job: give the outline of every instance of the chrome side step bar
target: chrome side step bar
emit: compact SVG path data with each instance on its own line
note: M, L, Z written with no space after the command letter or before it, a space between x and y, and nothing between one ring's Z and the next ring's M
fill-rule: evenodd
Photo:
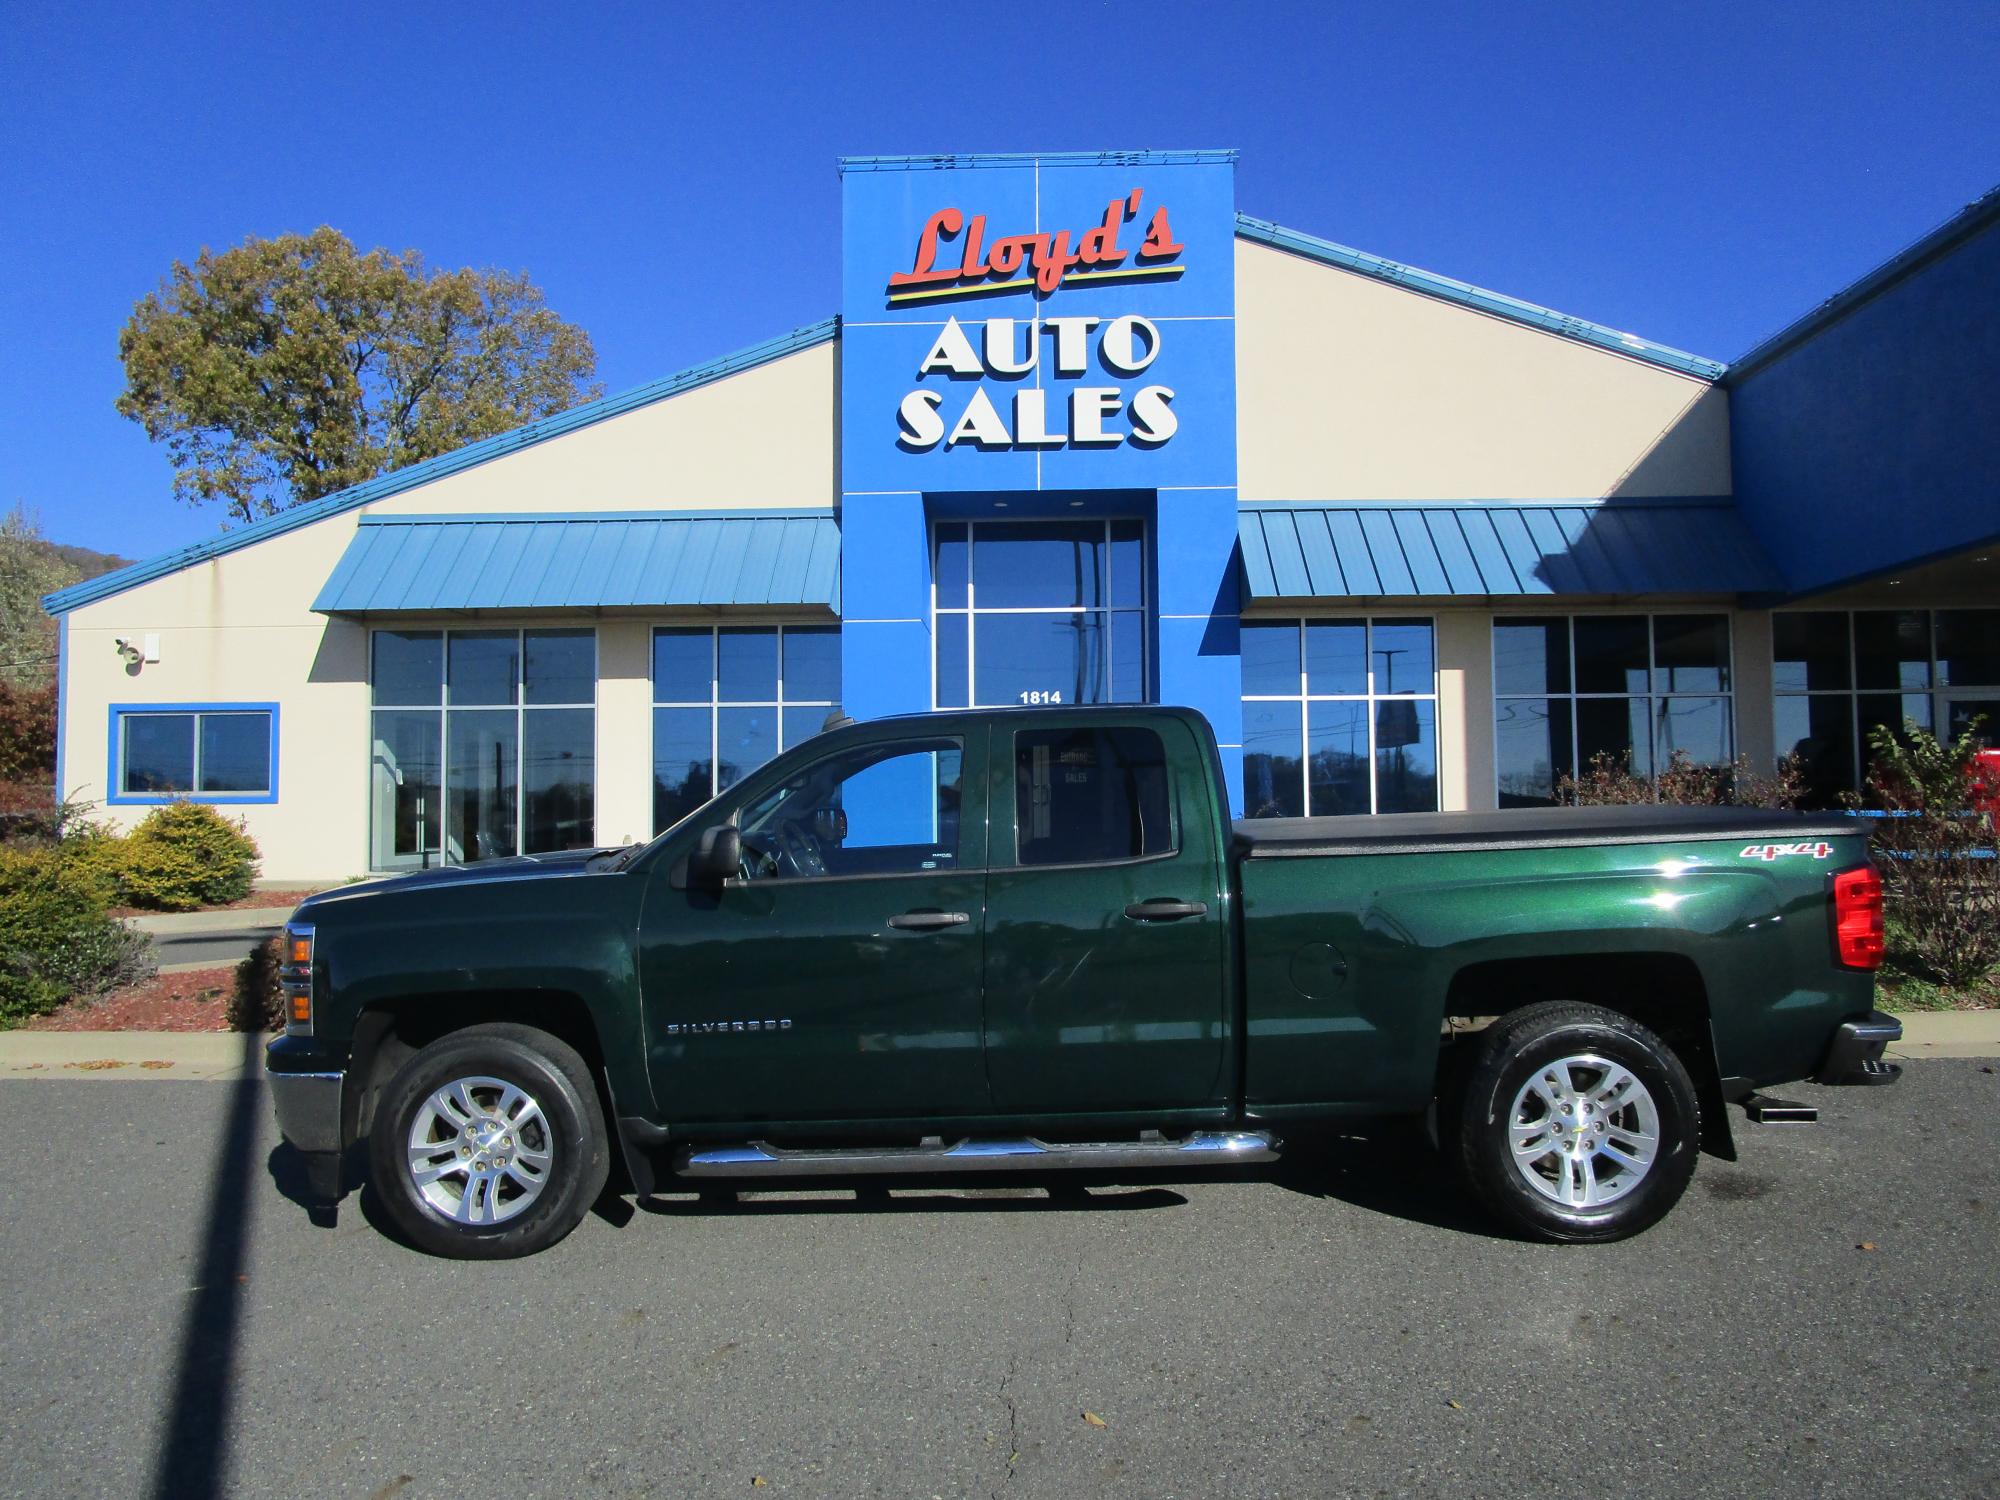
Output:
M1058 1144L1027 1138L981 1140L965 1139L948 1146L938 1137L914 1147L865 1146L799 1149L779 1147L763 1141L683 1151L673 1170L681 1177L795 1176L1050 1169L1124 1170L1153 1167L1219 1167L1277 1160L1282 1142L1266 1131L1201 1132L1181 1138L1148 1137L1128 1142Z

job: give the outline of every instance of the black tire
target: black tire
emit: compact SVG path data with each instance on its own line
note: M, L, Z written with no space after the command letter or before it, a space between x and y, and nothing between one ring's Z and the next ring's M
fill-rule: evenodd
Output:
M1664 1040L1631 1018L1600 1007L1565 1001L1533 1005L1504 1016L1487 1029L1457 1091L1456 1134L1450 1153L1469 1189L1496 1218L1528 1236L1557 1243L1608 1242L1636 1235L1660 1220L1681 1197L1694 1171L1700 1141L1696 1092L1684 1065ZM1579 1208L1555 1196L1578 1193L1585 1168L1564 1166L1565 1153L1554 1147L1522 1168L1514 1152L1515 1102L1535 1080L1571 1076L1555 1065L1572 1058L1596 1058L1627 1070L1644 1086L1659 1136L1649 1165L1624 1188L1614 1186L1631 1170L1587 1146L1576 1153L1589 1162L1590 1192L1612 1190L1609 1202ZM1579 1137L1609 1142L1614 1150L1642 1150L1630 1137L1642 1118L1633 1103L1611 1113L1592 1101L1592 1080L1616 1076L1585 1066L1572 1070L1581 1084L1581 1101L1560 1115L1529 1094L1519 1128L1526 1134L1543 1117L1550 1123L1543 1135L1525 1134L1525 1147L1559 1139L1574 1119L1584 1121ZM1540 1191L1527 1180L1530 1171L1548 1184Z
M421 1049L393 1076L378 1102L368 1144L372 1182L384 1211L407 1239L422 1250L450 1259L499 1259L530 1255L557 1243L576 1227L604 1189L609 1173L609 1147L603 1114L590 1070L578 1053L558 1038L528 1026L496 1022L456 1031ZM529 1095L540 1112L519 1129L523 1145L548 1155L545 1175L532 1193L518 1176L496 1176L476 1190L469 1212L476 1220L483 1209L495 1216L484 1222L464 1222L426 1197L412 1170L410 1136L433 1094L460 1079L495 1079ZM464 1183L455 1175L435 1185L439 1196L464 1202ZM425 1131L446 1143L453 1139L441 1123ZM449 1167L449 1148L439 1151Z

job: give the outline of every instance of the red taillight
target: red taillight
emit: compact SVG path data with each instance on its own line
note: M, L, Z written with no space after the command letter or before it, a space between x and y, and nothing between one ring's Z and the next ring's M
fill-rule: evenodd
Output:
M1884 900L1882 879L1874 869L1865 867L1836 874L1833 881L1834 931L1838 961L1845 967L1867 970L1879 969L1884 955Z

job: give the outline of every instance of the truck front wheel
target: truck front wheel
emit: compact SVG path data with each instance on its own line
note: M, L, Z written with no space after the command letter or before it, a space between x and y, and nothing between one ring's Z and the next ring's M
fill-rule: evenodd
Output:
M1671 1209L1690 1181L1698 1151L1698 1105L1690 1076L1671 1048L1650 1030L1618 1012L1579 1003L1559 1002L1530 1006L1497 1020L1483 1036L1460 1095L1455 1158L1473 1193L1502 1221L1536 1238L1558 1242L1601 1242L1625 1238L1647 1229Z
M419 1051L392 1077L378 1104L369 1140L371 1178L384 1210L408 1239L424 1251L452 1258L498 1259L532 1254L561 1240L580 1222L606 1184L610 1160L603 1116L588 1067L574 1049L550 1034L519 1024L487 1024L449 1034Z

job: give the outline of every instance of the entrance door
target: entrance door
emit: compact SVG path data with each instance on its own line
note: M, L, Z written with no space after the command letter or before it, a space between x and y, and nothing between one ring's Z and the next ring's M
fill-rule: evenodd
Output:
M739 808L744 874L718 890L674 890L664 869L648 897L642 925L642 977L650 1065L663 1107L671 1120L828 1121L983 1114L989 1097L981 1059L980 982L985 843L983 797L964 798L966 759L983 765L984 733L973 746L962 735L911 736L843 747L763 785L753 779Z
M1200 765L1201 749L1186 726L1162 722L1078 725L1036 715L994 730L989 791L993 837L986 912L986 1044L995 1106L1002 1111L1059 1113L1201 1108L1220 1104L1226 1027L1226 922L1220 851L1197 785L1175 775L1172 766Z

